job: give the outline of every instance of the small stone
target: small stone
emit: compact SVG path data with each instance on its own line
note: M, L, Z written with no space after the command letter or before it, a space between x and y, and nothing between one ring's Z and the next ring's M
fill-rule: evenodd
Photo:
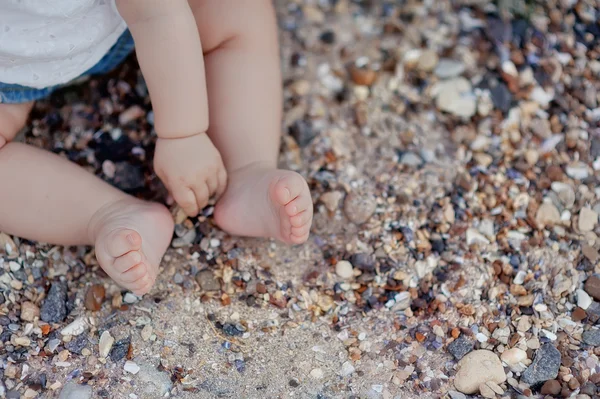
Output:
M140 368L135 362L131 361L126 361L124 365L124 371L135 375L136 374L140 371Z
M580 393L582 394L592 396L596 394L597 390L597 389L596 385L592 382L585 382L582 386L581 384Z
M353 254L350 258L350 263L355 267L364 272L371 272L375 270L376 260L375 262L375 257L366 253L359 253Z
M570 177L577 180L586 180L589 176L589 169L587 165L582 163L575 163L568 165L565 169L566 174Z
M61 330L61 335L65 336L67 335L76 336L81 334L87 329L88 325L86 319L83 317L79 317Z
M86 292L84 304L86 308L91 311L99 311L105 298L105 290L104 285L100 284L95 284L90 286Z
M595 275L591 275L586 281L584 285L584 290L596 300L600 300L600 276Z
M324 193L320 196L320 200L330 212L335 212L339 207L341 201L344 195L342 191L332 191Z
M72 380L67 382L58 397L58 399L88 399L92 398L93 391L91 385L81 385L76 383L75 380Z
M441 79L444 79L456 77L462 74L465 70L465 66L462 62L450 59L441 59L434 70L434 74Z
M336 264L335 269L337 275L343 279L349 279L353 277L354 275L353 271L353 267L351 263L347 261L341 260Z
M44 301L41 308L40 315L41 320L50 323L58 323L63 321L67 314L66 301L67 303L67 288L66 284L60 282L56 282L52 284L47 296Z
M352 191L346 197L344 204L344 213L352 223L359 225L364 223L369 220L376 210L376 199L370 194L361 195Z
M99 353L100 357L105 358L107 357L111 350L115 340L113 338L108 330L106 330L101 334L99 342Z
M476 350L468 354L458 362L458 370L455 376L454 385L457 390L466 394L474 394L478 392L481 385L488 381L491 381L500 384L507 380L501 361L496 354L488 350Z
M580 210L579 217L578 227L581 232L588 232L593 230L598 221L598 214L594 211L589 208L585 207Z
M124 295L123 300L126 304L133 304L137 302L138 302L139 298L137 296L130 292L128 292Z
M492 399L496 397L496 395L494 391L486 384L484 383L479 386L479 392L482 397Z
M290 126L288 130L290 135L294 138L299 147L303 148L309 145L312 140L318 135L317 131L313 127L311 120L301 119L296 121Z
M473 228L469 228L466 233L466 237L467 245L470 245L469 246L474 244L483 245L489 244L490 242L486 237L477 230Z
M543 395L551 395L556 396L561 393L562 388L561 384L559 381L552 379L554 380L549 380L545 382L541 389L540 393Z
M33 303L28 301L26 301L21 304L21 313L20 318L24 321L33 322L36 318L40 316L40 308Z
M510 366L515 365L526 360L527 358L527 354L524 350L517 348L513 348L506 350L502 353L500 357L502 361Z
M324 373L321 368L316 368L310 371L310 376L314 379L321 379L324 377Z
M195 278L197 282L200 286L203 291L210 292L219 291L221 287L219 281L211 270L201 270L196 274Z
M477 107L476 98L472 90L471 83L466 79L462 77L459 77L439 82L434 88L433 93L436 98L436 105L438 109L466 119L471 118L476 112Z
M561 363L561 354L552 344L548 343L541 346L537 351L534 359L532 363L521 375L521 381L529 385L532 385L556 378L558 375L559 368Z
M47 342L46 347L48 351L49 349L50 353L52 353L56 350L61 343L62 342L58 339L51 339Z
M4 252L9 256L18 254L18 248L11 237L7 234L0 232L0 252Z
M595 264L600 258L600 255L596 249L592 246L586 243L582 244L582 254L591 262Z
M582 341L586 344L592 346L600 346L600 330L598 329L589 329L591 330L584 331L582 335Z
M110 353L110 358L113 362L117 362L123 359L127 355L131 341L130 337L128 337L115 342Z
M543 202L540 206L537 211L536 216L536 221L539 225L544 226L551 226L559 223L561 218L559 210L552 203L548 202Z
M363 86L371 86L376 80L378 75L376 71L366 67L360 68L353 64L350 68L350 76L353 82L358 85Z
M449 395L451 399L467 399L466 395L460 392L452 390L450 390L449 392L448 390L448 395Z
M10 261L9 263L9 267L12 272L18 272L20 269L21 271L21 264L17 262L13 261Z
M355 369L351 362L349 361L347 361L342 364L342 367L340 371L340 375L343 377L347 377L353 374L355 370Z
M30 339L27 337L17 337L13 339L15 345L19 346L28 347L31 343Z
M323 43L331 45L331 44L335 43L336 35L334 34L336 33L331 30L325 30L319 37L320 39Z
M586 311L579 307L575 308L571 314L571 317L574 322L576 322L584 320L587 316L587 315Z
M288 381L288 385L291 387L295 388L299 386L300 385L300 381L296 378L292 378Z
M448 345L447 350L456 360L460 360L466 355L473 350L474 344L471 340L463 336L456 339Z
M149 324L148 324L144 326L140 334L143 341L148 341L150 338L153 332L153 329L151 325Z
M401 164L406 165L413 167L418 167L422 165L423 161L420 156L412 152L406 152L401 156L400 161Z
M576 291L577 297L577 306L585 310L589 308L593 301L589 295L583 290L579 289Z
M146 395L142 397L164 397L172 388L173 384L171 380L171 375L165 372L160 371L155 367L150 364L144 363L140 363L139 366L140 370L137 375L138 384L143 387L142 390Z
M142 117L145 115L145 110L138 105L133 105L125 110L119 114L119 125L125 125Z
M80 355L89 342L87 337L84 333L80 335L75 337L65 344L65 348L72 353L78 354Z
M425 72L430 72L434 70L438 63L439 58L436 52L432 50L424 50L419 57L416 68L420 71Z

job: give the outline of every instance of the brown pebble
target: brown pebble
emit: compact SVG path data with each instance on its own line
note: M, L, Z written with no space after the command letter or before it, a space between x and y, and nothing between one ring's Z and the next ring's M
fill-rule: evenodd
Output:
M555 165L549 165L546 169L546 174L550 180L555 181L559 181L563 180L564 174L562 170L559 166Z
M561 364L565 367L570 367L574 364L574 360L571 357L567 356L563 356L561 360Z
M460 330L457 328L453 328L451 332L452 337L456 339L457 338L460 336Z
M369 86L373 84L377 78L377 72L371 69L365 68L360 68L354 65L350 66L350 74L352 81L356 84L365 86Z
M262 283L257 283L256 288L257 292L261 294L263 294L267 293L267 289L264 283L260 282Z
M600 382L600 373L595 373L597 374L594 374L589 377L589 381L590 381L595 384L599 384Z
M562 387L562 389L560 393L562 397L566 398L570 397L572 392L571 391L566 384Z
M576 322L584 320L587 316L586 312L582 308L578 307L576 309L572 311L571 316L572 320Z
M575 378L571 378L571 379L568 384L568 385L571 390L575 390L579 388L580 386L580 385L579 381Z
M88 288L87 293L86 291L85 299L84 303L86 308L91 311L99 311L105 298L105 287L101 284L94 284Z
M416 338L418 342L424 342L426 338L425 335L419 332L418 331L415 335L415 339Z
M545 382L540 391L542 395L558 395L561 391L562 388L560 382L556 380L549 380Z
M584 288L584 290L596 300L600 300L600 277L594 275L590 277L589 277L585 283Z
M599 255L598 251L592 246L591 246L586 243L585 242L582 246L582 252L583 254L590 262L595 263L598 261Z

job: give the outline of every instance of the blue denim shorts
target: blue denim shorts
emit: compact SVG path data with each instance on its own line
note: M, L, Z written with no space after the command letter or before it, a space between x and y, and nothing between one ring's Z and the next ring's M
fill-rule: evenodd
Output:
M119 66L134 49L134 42L129 30L126 30L117 41L98 63L82 74L78 79L84 76L107 73ZM0 103L23 103L38 100L47 97L54 91L69 84L58 85L40 89L23 86L15 84L8 84L0 82Z

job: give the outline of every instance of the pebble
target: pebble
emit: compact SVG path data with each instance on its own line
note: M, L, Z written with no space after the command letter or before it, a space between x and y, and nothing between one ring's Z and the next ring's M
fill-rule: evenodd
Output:
M196 281L200 286L203 291L210 292L219 291L221 287L219 281L211 270L202 270L197 273L195 277Z
M584 180L588 178L589 174L589 171L588 166L582 163L575 163L567 166L566 165L565 171L568 176L574 179L579 180Z
M478 392L481 385L488 381L491 381L500 384L507 380L501 361L496 354L488 350L476 350L468 354L458 362L458 370L455 377L454 384L455 388L459 391L466 394L474 394Z
M347 377L353 374L355 370L355 369L351 362L349 361L347 361L342 364L342 367L340 371L340 375L343 377Z
M456 77L462 74L465 70L465 66L462 62L450 59L443 58L439 62L434 70L434 74L441 79L445 79L452 78Z
M586 291L579 289L576 291L577 299L577 306L585 310L587 310L592 303L593 301Z
M435 51L429 49L424 51L423 51L419 57L416 68L423 72L430 72L434 70L438 63L439 58Z
M26 301L21 304L21 312L20 316L21 320L31 322L35 320L35 318L39 317L40 315L40 310L38 306L31 302L27 301Z
M316 368L312 370L311 369L310 374L311 378L316 379L321 379L324 377L324 373L321 368Z
M451 399L467 399L466 395L460 392L452 390L450 390L449 392L448 390L448 395L449 395Z
M101 335L100 337L99 344L99 353L100 357L105 358L108 356L111 350L115 340L111 335L109 331L105 330Z
M351 263L347 261L341 260L336 264L335 269L336 274L343 279L349 279L353 277L354 276L354 272L353 267Z
M598 329L589 329L591 330L584 331L582 335L582 341L586 344L593 346L600 346L600 330Z
M496 395L494 391L485 383L479 386L479 392L482 397L492 399L496 397Z
M544 226L551 226L559 223L561 219L560 213L558 209L553 204L548 202L545 202L540 205L536 214L536 221L539 225Z
M76 383L74 379L66 383L57 399L88 399L92 398L93 391L91 385L81 385Z
M110 352L110 358L113 362L117 362L123 359L127 355L131 341L130 337L127 337L118 341L114 343L111 351Z
M137 374L137 380L146 396L159 397L163 397L171 390L172 386L171 378L170 374L158 370L156 367L146 363L139 363L139 371Z
M515 365L527 359L527 354L524 350L517 348L512 348L504 351L501 355L501 360L505 363L509 365Z
M436 97L436 106L442 111L467 119L473 116L476 112L476 98L472 90L471 83L466 79L462 77L459 77L439 82L435 87L433 91Z
M151 325L149 324L148 324L144 326L140 333L141 337L143 341L148 341L150 338L153 332L153 329Z
M376 201L373 195L367 194L362 195L351 191L346 197L344 201L344 212L347 218L354 224L359 225L368 221L374 213L376 209Z
M138 297L132 293L128 292L124 295L123 300L126 304L133 304L139 301L139 297Z
M336 211L339 207L341 201L344 196L343 192L339 191L332 191L324 193L320 196L320 200L330 212Z
M558 381L553 379L545 382L542 387L540 391L541 395L551 395L555 396L559 395L562 389L561 383Z
M586 281L584 285L584 290L591 296L596 300L600 300L600 276L595 275L591 275Z
M376 263L375 257L366 253L358 253L354 254L350 257L350 263L355 267L364 272L374 272Z
M9 263L9 267L12 272L18 272L21 268L21 264L17 262L13 261L10 261Z
M546 381L557 377L561 361L561 354L552 344L548 343L541 346L537 351L534 359L532 363L522 374L521 381L529 385L532 385Z
M473 350L474 346L473 342L467 338L462 335L456 339L448 345L447 350L456 360L460 360L466 355Z
M578 227L581 232L588 232L593 230L598 221L598 214L590 208L585 207L580 210L579 216Z
M67 303L67 288L66 284L60 282L56 282L52 284L47 296L42 305L40 312L40 319L49 323L58 323L63 321L67 314L66 301Z
M46 347L52 354L55 350L56 350L61 343L61 340L57 339L51 339L47 342Z
M131 361L126 361L124 365L124 371L128 372L135 375L140 371L140 368L135 362Z
M99 311L105 298L105 290L104 285L100 284L95 284L90 286L87 291L85 297L84 304L86 308L91 311Z
M61 330L61 334L64 336L68 335L75 336L82 334L87 328L88 324L84 317L79 317L72 322Z

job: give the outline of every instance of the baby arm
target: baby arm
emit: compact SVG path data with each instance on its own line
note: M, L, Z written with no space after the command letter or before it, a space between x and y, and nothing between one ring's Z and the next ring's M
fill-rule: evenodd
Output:
M195 20L186 0L117 0L118 11L126 22L135 40L137 57L149 90L155 116L155 127L158 137L154 162L156 172L178 204L191 216L195 216L207 203L210 196L222 194L226 185L226 173L220 154L206 134L208 127L208 104L202 47Z

